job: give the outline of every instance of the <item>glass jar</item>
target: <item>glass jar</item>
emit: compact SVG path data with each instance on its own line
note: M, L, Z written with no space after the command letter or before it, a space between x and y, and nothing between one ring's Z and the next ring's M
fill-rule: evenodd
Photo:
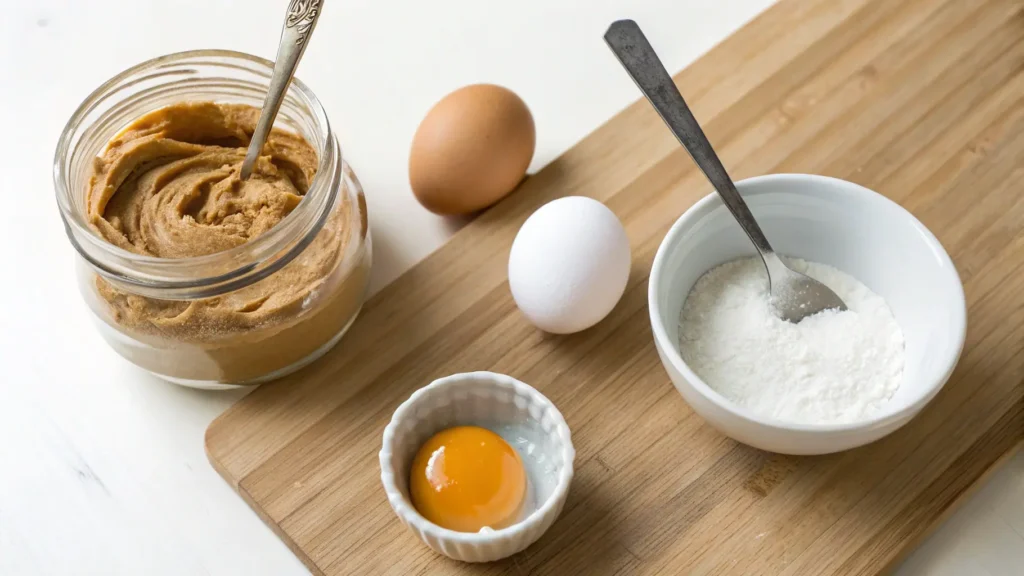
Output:
M319 100L299 79L292 82L274 126L303 136L318 153L318 168L299 204L271 229L234 248L206 255L172 259L134 253L106 241L90 223L87 202L94 161L126 126L147 113L176 103L206 101L262 106L273 65L264 59L232 51L202 50L168 55L145 62L116 76L93 92L71 117L60 138L55 157L54 176L57 199L68 237L76 250L80 290L107 342L126 359L162 378L191 387L220 388L257 384L294 372L324 354L342 337L360 310L368 283L371 255L366 205L360 183L342 158L340 148ZM304 282L288 286L290 298L276 298L275 287L288 282L297 270L304 270ZM323 273L310 281L306 270L315 256ZM217 310L218 322L211 322L209 310Z

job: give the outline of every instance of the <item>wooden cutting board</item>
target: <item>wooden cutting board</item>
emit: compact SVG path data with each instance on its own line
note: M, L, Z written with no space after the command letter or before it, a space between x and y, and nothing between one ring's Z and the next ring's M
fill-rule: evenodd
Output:
M893 566L1024 434L1024 5L1018 0L783 0L675 77L735 178L775 172L810 172L845 178L879 191L910 209L938 236L958 266L970 305L967 344L958 368L940 395L909 425L873 445L825 457L787 457L761 452L727 439L694 414L671 385L654 352L646 304L647 276L658 244L675 218L711 189L645 101L631 105L453 237L448 243L372 299L339 347L300 373L257 390L219 417L207 430L207 448L212 464L316 574L833 574L874 573ZM437 377L473 369L507 373L535 386L559 406L574 433L577 472L563 516L538 543L511 559L488 565L463 565L435 555L401 526L384 499L376 457L383 429L400 401ZM511 300L506 277L507 256L516 230L533 210L557 196L588 195L606 203L625 223L635 260L626 295L610 316L588 332L562 337L543 335L524 320Z

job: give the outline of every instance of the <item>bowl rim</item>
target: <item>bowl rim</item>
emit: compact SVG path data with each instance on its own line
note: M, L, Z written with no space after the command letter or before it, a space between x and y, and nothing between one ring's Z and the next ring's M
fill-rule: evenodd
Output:
M534 388L510 376L487 371L477 371L454 374L440 378L417 390L395 410L391 420L384 430L382 446L379 455L381 478L387 497L397 515L421 532L428 533L445 540L463 544L480 545L518 537L532 531L546 520L566 498L574 473L575 448L572 443L570 430L560 411L549 399ZM522 520L504 528L487 532L461 532L441 527L422 516L398 487L396 473L390 463L395 436L400 423L408 418L414 417L415 408L427 395L436 390L472 380L486 381L503 388L510 388L518 394L529 396L537 403L543 405L554 419L555 427L553 433L562 441L562 458L563 464L553 491L543 504Z
M952 374L963 350L966 336L966 301L962 283L955 266L948 254L934 234L904 207L881 194L858 184L837 178L813 174L784 173L758 176L736 181L736 188L742 192L744 188L772 183L810 183L822 188L829 188L900 213L906 222L918 232L939 260L947 275L947 280L954 288L959 304L954 311L957 330L953 337L957 339L957 352L946 359L940 377L929 382L915 398L899 409L854 422L817 424L791 422L759 415L733 402L710 387L683 360L676 343L672 343L662 321L661 308L657 295L668 256L681 235L693 222L699 212L710 204L724 204L718 194L713 192L697 201L676 220L660 244L653 262L648 289L648 300L650 319L655 341L664 359L687 380L695 391L720 409L739 419L780 431L813 432L844 432L878 428L909 419L926 405L944 386Z

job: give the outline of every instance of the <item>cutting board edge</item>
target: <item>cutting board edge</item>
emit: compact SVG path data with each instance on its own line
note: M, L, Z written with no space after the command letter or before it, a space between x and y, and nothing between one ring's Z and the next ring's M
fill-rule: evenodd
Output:
M257 516L263 524L267 526L288 548L314 576L326 576L322 571L292 538L277 523L267 516L264 510L248 493L241 484L244 478L234 478L228 469L224 467L212 452L208 438L210 428L220 416L209 425L204 436L204 451L211 466L217 473Z
M883 569L882 573L890 574L903 563L918 547L932 535L973 496L987 483L992 476L1006 465L1016 454L1024 449L1024 438L1010 447L994 461L973 481L938 515L931 521L926 529L915 538L905 541L900 549Z

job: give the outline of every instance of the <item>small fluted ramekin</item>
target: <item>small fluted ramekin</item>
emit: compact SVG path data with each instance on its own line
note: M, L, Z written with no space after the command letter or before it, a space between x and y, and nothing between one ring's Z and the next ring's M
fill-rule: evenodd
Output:
M401 521L428 546L440 554L465 562L484 562L498 560L520 552L540 538L552 525L563 508L572 478L575 453L567 424L558 409L537 390L509 376L488 372L474 372L454 375L439 379L417 391L396 410L391 421L384 431L382 448L379 454L382 482L390 504ZM546 438L549 461L556 479L550 494L537 493L537 509L517 523L502 529L479 533L458 532L440 527L418 513L410 501L408 488L409 468L416 452L425 441L438 431L458 425L483 423L529 426Z

